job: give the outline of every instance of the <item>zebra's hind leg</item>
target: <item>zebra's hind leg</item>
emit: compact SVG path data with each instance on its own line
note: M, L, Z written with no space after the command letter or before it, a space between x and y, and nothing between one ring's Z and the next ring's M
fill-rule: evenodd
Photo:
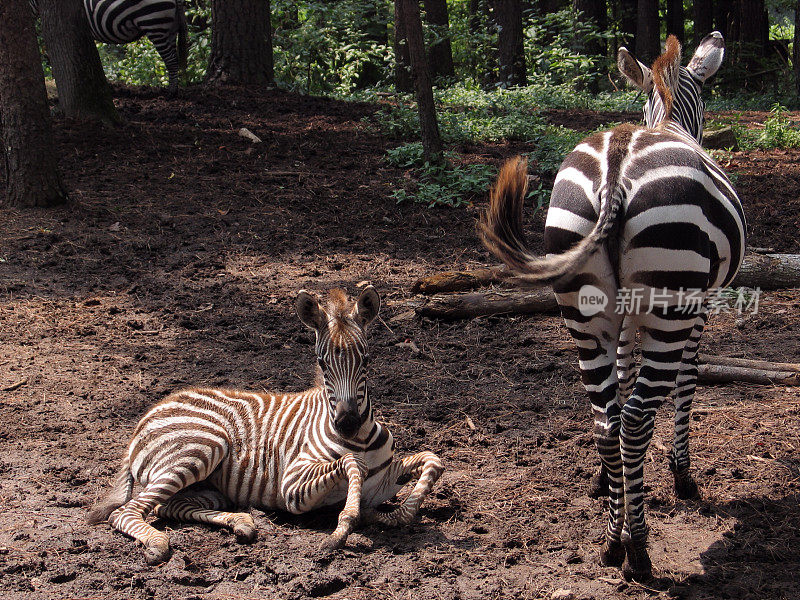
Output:
M169 540L165 532L159 531L144 521L144 516L151 512L155 506L169 500L175 493L175 479L170 476L163 476L148 484L136 497L112 512L109 517L108 521L113 528L132 537L144 545L145 549L145 561L150 565L161 563L168 559L170 553Z
M669 456L669 465L674 477L674 488L678 498L687 499L700 497L697 484L690 473L689 436L690 413L696 386L697 375L698 371L697 362L699 343L707 318L707 309L703 307L702 311L697 317L691 335L684 350L673 396L675 408L673 447Z
M633 392L621 411L620 447L623 464L625 507L625 524L622 541L627 553L622 574L627 578L642 582L650 579L652 569L647 547L649 529L645 518L643 485L644 458L652 438L656 411L674 390L683 355L694 328L695 316L686 314L674 307L666 307L661 314L651 313L637 315L641 336L642 359Z
M385 525L394 526L403 525L411 522L417 514L422 503L442 473L444 469L440 458L431 452L424 451L396 461L389 467L388 480L394 482L406 477L414 478L419 477L415 487L398 508L389 513L383 513L370 509L364 511L364 519L368 521L375 521Z
M256 528L252 516L248 513L238 513L224 511L233 505L220 491L213 489L187 489L177 494L164 504L160 504L154 507L153 514L159 518L170 519L183 522L197 522L216 525L231 529L240 543L252 543L256 538Z
M636 329L630 317L625 317L620 333L616 358L617 376L619 387L618 400L621 406L629 396L635 381L636 371L633 364L633 357L636 335ZM592 498L604 498L608 496L608 475L602 463L591 479L587 495Z

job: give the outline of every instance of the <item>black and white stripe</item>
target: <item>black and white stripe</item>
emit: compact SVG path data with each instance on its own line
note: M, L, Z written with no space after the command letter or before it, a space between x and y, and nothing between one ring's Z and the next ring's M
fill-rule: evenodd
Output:
M183 0L83 0L84 7L93 36L98 41L111 44L128 44L144 36L148 37L165 63L169 78L169 91L177 90L179 71L186 68L188 45L188 32ZM38 0L28 0L35 13L38 13Z
M723 37L715 31L703 40L687 68L680 65L680 46L674 37L668 38L666 51L650 70L622 48L617 59L621 70L630 81L648 93L644 127L625 125L587 138L565 158L555 181L545 228L546 258L536 258L527 251L521 226L522 206L526 190L526 167L520 158L508 163L501 172L481 228L485 245L526 281L552 281L564 320L577 345L582 379L594 412L595 439L608 483L609 519L601 559L604 564L622 566L626 575L640 580L650 578L651 566L646 547L648 531L643 508L643 460L652 437L655 411L672 394L676 405L675 436L670 462L679 496L694 496L698 490L689 472L688 434L689 412L696 384L698 343L706 320L708 291L729 285L741 264L745 247L745 219L741 205L726 174L698 145L702 135L701 85L718 70L724 51ZM591 285L609 301L597 314L580 301ZM640 337L641 365L636 373L631 358L636 332ZM700 307L686 311L686 293L699 294ZM621 294L640 296L642 302L616 303Z
M164 561L169 553L168 537L143 521L148 512L164 518L210 523L230 527L242 541L255 538L255 524L248 512L225 512L232 506L277 509L298 513L345 501L338 525L323 547L328 550L342 546L358 520L365 517L388 525L408 524L442 472L441 460L429 451L402 458L395 457L393 436L374 416L366 385L367 348L364 328L376 317L381 300L370 285L354 304L339 290L334 290L324 308L313 295L301 291L296 304L301 321L316 332L316 351L323 381L318 386L301 393L278 394L219 389L188 389L175 393L150 409L135 428L120 474L110 494L91 511L88 521L96 523L108 519L112 526L143 543L148 564ZM409 476L420 478L400 507L387 515L371 509L398 493ZM131 500L134 481L142 486L141 492Z

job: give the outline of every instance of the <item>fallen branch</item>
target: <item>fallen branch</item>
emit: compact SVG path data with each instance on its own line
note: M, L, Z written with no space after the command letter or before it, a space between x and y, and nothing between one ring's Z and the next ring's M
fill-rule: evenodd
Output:
M559 309L552 291L549 287L523 291L504 291L476 292L464 294L457 294L437 295L430 297L426 303L416 309L418 315L425 317L452 320L509 313L518 314L524 314L544 312L555 312Z
M800 287L800 254L766 254L748 253L745 257L743 264L730 287L744 287L759 288L763 290L769 290Z
M800 385L800 373L793 371L769 370L738 366L718 364L698 364L698 381L705 383L718 383L745 382L766 385L778 385L795 386Z
M502 266L471 271L449 271L418 279L412 287L412 292L430 295L441 293L464 291L499 283L511 275L509 271Z
M737 358L714 355L699 354L699 362L702 364L708 364L734 366L771 371L791 372L800 373L800 363L775 363L767 361Z
M748 287L766 290L800 287L800 254L780 254L774 253L764 254L751 251L745 257L743 264L731 287ZM513 278L514 274L503 267L494 267L469 271L449 271L440 273L417 280L412 288L412 292L428 295L460 291L466 291L504 282Z

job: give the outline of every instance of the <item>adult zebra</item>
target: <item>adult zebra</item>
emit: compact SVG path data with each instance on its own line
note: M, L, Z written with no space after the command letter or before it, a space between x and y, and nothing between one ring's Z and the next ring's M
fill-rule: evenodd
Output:
M649 95L644 109L645 127L626 125L588 137L565 158L555 181L545 227L546 258L535 258L526 247L521 221L527 181L525 164L518 157L503 168L479 228L486 247L528 282L552 281L564 320L577 345L582 379L594 413L594 437L608 481L609 517L601 558L602 564L621 566L626 577L645 580L651 577L651 564L646 545L648 533L643 504L643 461L652 436L656 408L672 394L676 403L675 436L670 461L679 495L694 495L697 488L689 473L688 432L689 411L696 384L698 343L706 320L709 292L730 284L741 263L745 246L745 219L741 205L725 173L700 147L704 106L700 94L703 83L719 69L724 53L723 36L716 31L702 40L687 68L682 67L680 43L671 35L651 71L621 47L617 65L628 80ZM641 341L641 364L637 375L631 367L631 352L637 330Z
M340 547L361 517L392 526L409 523L443 470L440 459L430 451L396 459L392 435L374 416L366 385L367 347L364 328L377 316L381 300L373 286L366 287L354 304L339 290L333 290L325 306L309 293L300 291L295 304L302 322L317 333L315 348L320 369L318 385L302 393L279 394L217 389L188 389L172 394L149 410L136 427L113 490L89 514L88 522L97 523L107 519L113 527L143 543L148 564L164 561L169 555L168 537L145 522L146 514L186 521L196 521L230 527L241 541L252 541L256 534L252 517L246 512L226 512L231 505L287 510L295 514L346 501L336 529L323 545L323 551ZM419 478L412 491L395 511L385 514L371 509L394 496L412 476ZM143 490L132 500L133 481L142 484Z
M171 93L177 91L179 71L186 68L188 45L188 32L183 0L83 0L84 7L93 36L97 41L113 44L127 44L147 35L164 62L168 73L169 81L168 89ZM38 13L38 0L29 0L33 10Z

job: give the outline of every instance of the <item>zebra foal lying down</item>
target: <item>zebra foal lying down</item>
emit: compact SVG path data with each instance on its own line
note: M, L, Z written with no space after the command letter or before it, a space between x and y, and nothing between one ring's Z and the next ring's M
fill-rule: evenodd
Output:
M156 564L169 558L169 537L143 521L148 512L162 518L210 523L231 528L239 541L250 542L257 536L253 519L248 512L228 512L232 506L285 510L297 514L345 501L336 529L322 545L325 551L341 547L359 519L398 526L410 522L444 469L439 458L429 451L397 459L391 433L375 419L366 384L367 346L364 328L377 316L381 301L373 286L366 287L354 304L341 290L332 290L324 307L315 296L301 290L295 304L301 321L316 332L315 347L319 368L318 386L303 392L287 394L216 389L188 389L172 394L151 408L136 426L115 485L109 494L90 511L88 522L97 523L108 520L112 527L143 543L148 564ZM393 513L382 513L372 509L395 495L409 478L419 477L413 490ZM132 500L134 481L143 488Z

